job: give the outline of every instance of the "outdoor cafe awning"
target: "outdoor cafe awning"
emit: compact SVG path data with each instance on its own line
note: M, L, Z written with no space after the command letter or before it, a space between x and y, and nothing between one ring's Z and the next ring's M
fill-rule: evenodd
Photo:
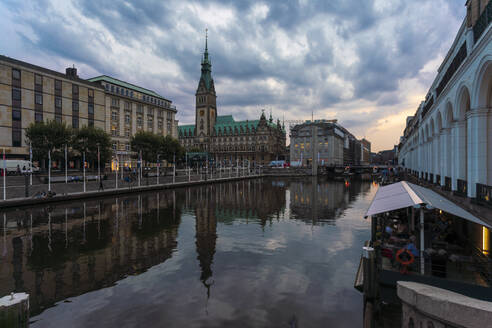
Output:
M390 211L417 205L424 205L428 207L432 207L481 225L492 228L492 226L483 221L432 190L404 181L380 187L377 192L366 214L366 217Z

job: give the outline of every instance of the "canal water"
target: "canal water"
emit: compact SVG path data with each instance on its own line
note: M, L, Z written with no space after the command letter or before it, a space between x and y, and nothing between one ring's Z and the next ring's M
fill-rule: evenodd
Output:
M109 198L104 198L0 212L4 227L0 243L0 297L14 291L30 293L31 327L361 327L363 314L362 295L352 287L364 241L370 239L370 226L363 216L377 188L370 183L329 181L325 178L257 179Z

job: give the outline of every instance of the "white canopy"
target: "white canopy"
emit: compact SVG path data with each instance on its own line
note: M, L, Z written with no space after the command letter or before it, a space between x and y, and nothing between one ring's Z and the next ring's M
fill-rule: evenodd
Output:
M368 216L417 205L425 205L440 209L443 211L473 222L487 227L492 228L490 225L468 212L442 196L431 190L405 181L401 181L390 185L380 187L377 192L366 214Z

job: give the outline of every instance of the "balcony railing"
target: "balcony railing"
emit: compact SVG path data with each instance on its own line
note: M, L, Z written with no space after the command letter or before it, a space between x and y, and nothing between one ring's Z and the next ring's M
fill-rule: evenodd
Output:
M476 22L473 28L474 39L475 43L480 37L486 29L492 20L492 2L489 2L488 4Z
M440 97L439 96L448 83L467 56L467 50L466 41L465 41L460 48L458 52L447 69L437 88L436 89L436 97ZM422 115L422 117L424 116L426 115Z
M459 196L463 196L466 197L467 195L467 181L458 179L457 182L457 189L455 192L455 194Z
M445 177L444 184L444 190L451 191L452 187L452 179L449 177Z
M476 186L476 194L477 202L484 204L492 207L492 186L489 186L477 183Z

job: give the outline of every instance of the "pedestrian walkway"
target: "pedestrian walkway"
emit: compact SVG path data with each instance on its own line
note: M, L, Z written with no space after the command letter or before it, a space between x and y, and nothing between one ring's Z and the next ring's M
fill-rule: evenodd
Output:
M71 184L58 184L58 190L64 190L52 196L38 197L20 197L7 199L0 202L0 208L14 207L39 204L49 202L55 202L116 195L137 192L142 192L154 190L176 188L204 184L256 178L264 177L257 172L237 171L229 174L224 174L219 172L208 174L183 175L174 177L160 177L160 181L165 183L148 183L151 182L157 182L156 178L142 178L139 186L137 181L132 181L129 183L116 185L116 180L108 180L104 181L104 190L99 190L99 182L86 183L86 190L86 191L67 192L67 190L73 189ZM90 185L90 191L87 186Z

